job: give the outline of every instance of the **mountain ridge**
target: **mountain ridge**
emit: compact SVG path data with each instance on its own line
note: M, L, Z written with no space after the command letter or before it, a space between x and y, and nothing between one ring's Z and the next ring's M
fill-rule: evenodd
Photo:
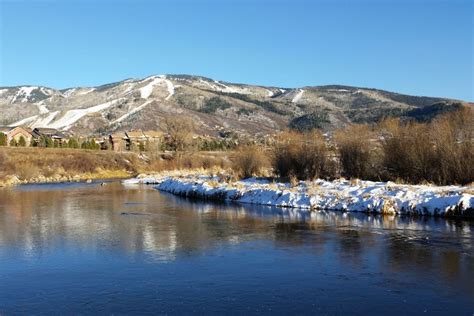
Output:
M189 115L196 123L198 132L202 134L217 135L224 130L244 135L267 134L289 127L298 129L319 128L328 130L352 123L371 123L390 116L412 119L422 118L426 120L469 103L449 98L414 96L372 88L366 88L341 85L308 86L296 88L291 88L233 83L195 75L178 74L174 75L154 75L143 78L130 78L93 87L73 87L59 90L49 87L32 85L8 87L0 87L0 110L3 114L0 125L36 127L50 127L82 135L103 134L125 129L163 129L162 121L167 115Z

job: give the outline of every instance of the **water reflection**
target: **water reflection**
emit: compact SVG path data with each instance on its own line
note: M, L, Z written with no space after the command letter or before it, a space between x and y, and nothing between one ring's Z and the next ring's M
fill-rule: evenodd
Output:
M447 284L474 299L474 280L473 222L438 219L339 213L335 212L310 212L270 207L236 205L191 201L158 192L149 187L137 186L124 186L119 183L110 183L104 187L97 184L53 185L36 185L0 190L0 259L11 258L27 260L34 260L58 249L72 249L79 251L145 256L145 260L156 263L172 262L180 258L198 255L216 247L229 246L261 241L270 242L272 246L291 255L300 251L326 263L357 271L359 276L369 275L381 282L400 282L399 278L389 278L394 273L405 273L414 278L428 279L434 276L441 278Z

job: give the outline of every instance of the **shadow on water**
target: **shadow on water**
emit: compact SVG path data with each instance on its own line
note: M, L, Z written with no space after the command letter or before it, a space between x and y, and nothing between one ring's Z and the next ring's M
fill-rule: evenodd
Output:
M346 297L348 309L339 310L335 301L327 297L323 311L332 312L364 311L357 301L370 294L385 308L396 300L417 306L410 296L417 296L421 302L432 302L441 312L445 308L464 312L474 307L474 222L447 220L437 218L417 218L334 212L313 212L291 209L190 200L159 192L148 186L125 186L116 181L103 186L97 183L34 185L0 190L0 280L0 314L6 301L7 285L13 293L8 297L15 303L14 296L23 297L19 285L23 279L32 281L42 275L62 275L64 283L51 284L41 279L36 280L38 291L48 284L60 292L76 282L74 271L82 271L81 275L94 275L86 284L108 293L110 288L102 289L103 284L133 284L138 295L149 296L148 278L166 280L168 288L159 290L163 296L173 288L186 289L192 279L202 289L226 293L231 297L240 297L252 289L267 285L278 290L273 298L260 294L275 306L298 297L307 310L316 297L324 297L324 291ZM213 300L203 292L193 293L204 302ZM393 305L393 313L406 311L400 306ZM439 295L443 296L445 307L436 299ZM228 308L223 302L211 306ZM287 312L302 312L297 309L282 309ZM197 310L208 311L205 303ZM31 268L38 269L38 274L31 275ZM202 271L196 275L188 274L196 269ZM195 279L205 275L207 281ZM256 279L261 283L249 286ZM283 277L294 272L293 278ZM225 286L230 279L232 287ZM176 309L182 313L190 310ZM237 288L243 293L234 293Z

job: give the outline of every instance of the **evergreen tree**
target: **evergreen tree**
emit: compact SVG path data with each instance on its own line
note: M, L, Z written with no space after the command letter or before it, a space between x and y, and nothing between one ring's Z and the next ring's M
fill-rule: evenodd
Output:
M68 140L67 147L70 148L79 148L79 144L77 140L73 138L72 138Z
M0 133L0 146L7 146L7 135L1 132Z
M25 147L26 145L26 141L24 137L22 136L21 135L18 142L18 146L21 147Z
M146 151L145 150L145 146L143 142L140 142L138 147L140 152Z
M54 143L52 139L50 137L46 136L45 136L45 142L46 146L44 147L50 148L54 147Z
M14 138L12 138L9 145L12 147L17 147L18 143L17 142Z

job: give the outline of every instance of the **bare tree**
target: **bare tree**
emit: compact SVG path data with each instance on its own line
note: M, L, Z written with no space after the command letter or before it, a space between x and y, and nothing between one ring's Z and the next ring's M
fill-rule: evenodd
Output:
M164 118L163 122L165 130L168 135L168 145L172 150L179 151L183 151L191 145L192 139L192 135L195 129L193 121L188 117L172 116L168 116Z

